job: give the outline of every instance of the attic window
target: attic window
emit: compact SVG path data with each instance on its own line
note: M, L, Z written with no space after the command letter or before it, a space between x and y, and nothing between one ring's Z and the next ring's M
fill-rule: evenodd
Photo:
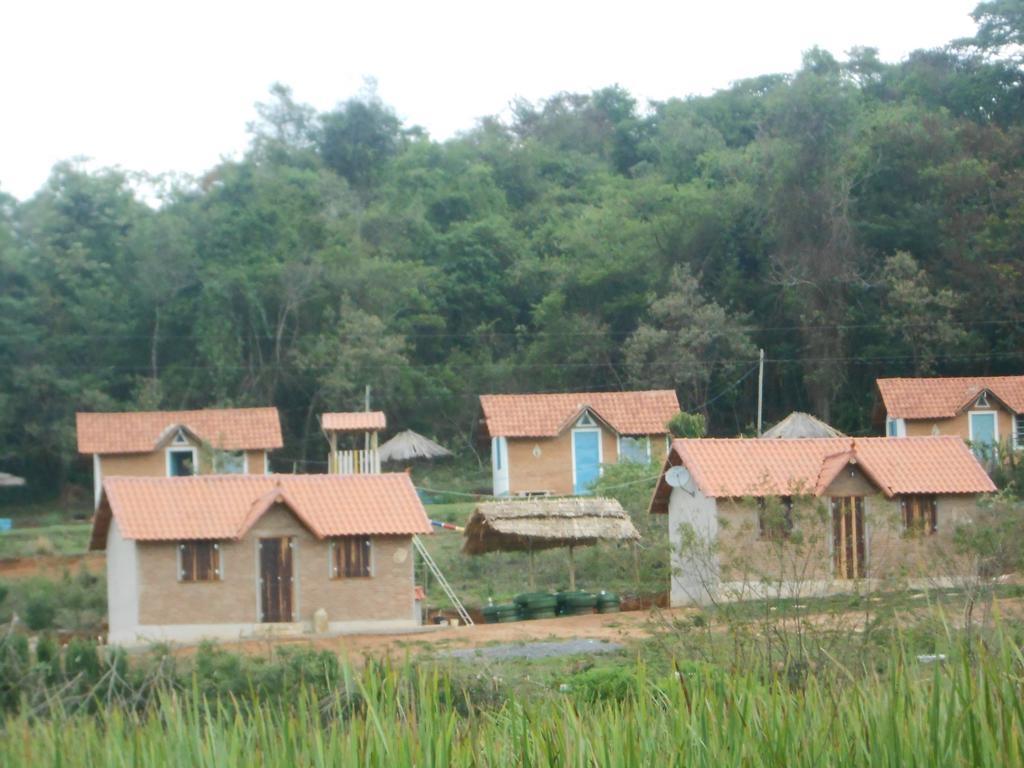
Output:
M182 429L178 429L175 436L173 440L173 444L178 445L189 445L188 441Z
M589 412L585 412L578 421L576 426L582 426L591 427L596 426L594 421Z
M210 541L187 541L179 544L179 581L186 582L216 581L222 579L219 543Z
M981 408L989 408L990 406L987 397L987 391L982 391L976 402L976 407Z

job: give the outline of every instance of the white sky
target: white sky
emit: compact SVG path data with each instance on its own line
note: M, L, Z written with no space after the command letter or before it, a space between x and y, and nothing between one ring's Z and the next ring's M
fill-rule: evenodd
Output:
M25 200L43 184L55 162L77 156L89 157L96 166L116 165L130 171L200 173L225 156L238 156L247 144L246 126L274 80L292 86L297 99L324 110L361 91L366 77L377 79L379 95L408 123L425 126L433 137L443 139L472 126L478 117L502 113L516 96L536 100L563 90L585 92L618 82L642 102L710 92L743 77L798 69L802 52L816 44L840 56L854 44L879 47L883 60L898 60L914 49L938 46L975 30L968 14L978 0L694 0L617 2L562 0L504 2L444 0L353 2L194 0L155 3L150 0L7 0L0 16L0 189Z

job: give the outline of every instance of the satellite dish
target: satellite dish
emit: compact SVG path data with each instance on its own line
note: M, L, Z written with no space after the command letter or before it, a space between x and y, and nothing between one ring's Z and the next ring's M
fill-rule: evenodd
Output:
M691 478L689 471L684 466L674 466L665 473L665 480L669 486L679 488L687 487Z

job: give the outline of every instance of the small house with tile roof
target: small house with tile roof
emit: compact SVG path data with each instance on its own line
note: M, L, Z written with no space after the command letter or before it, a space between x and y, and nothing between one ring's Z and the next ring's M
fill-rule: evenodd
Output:
M672 564L671 605L782 595L796 597L850 590L860 584L949 585L971 575L972 561L957 554L953 538L957 527L972 520L980 496L997 489L962 439L952 436L902 438L684 439L674 440L652 499L650 512L667 515Z
M969 442L980 455L991 455L995 448L1006 446L1014 450L1024 449L1024 376L945 377L925 378L878 378L874 423L890 437L933 435L955 435Z
M655 391L494 395L481 395L483 437L491 442L493 495L575 495L588 493L600 475L602 465L625 461L646 462L663 460L668 446L668 422L680 409L675 392L670 390Z
M432 532L429 521L408 474L366 475L202 475L190 477L106 477L92 529L90 549L106 551L109 643L133 645L159 641L192 642L207 638L220 640L309 632L325 621L329 632L396 631L419 624L413 569L413 536Z
M103 478L109 476L163 477L202 474L264 474L270 471L268 452L283 446L278 410L274 407L252 408L133 412L81 412L76 414L78 452L93 457L95 504L99 504Z

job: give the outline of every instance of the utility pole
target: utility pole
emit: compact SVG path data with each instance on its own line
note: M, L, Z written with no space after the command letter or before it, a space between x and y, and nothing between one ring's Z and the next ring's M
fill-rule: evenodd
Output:
M370 410L371 387L368 383L365 387L364 408L365 412L369 412ZM368 454L370 447L370 435L368 431L364 435L364 451Z
M758 350L759 352L758 396L757 407L757 434L759 438L762 433L763 395L764 369L764 357L765 359L764 348Z

